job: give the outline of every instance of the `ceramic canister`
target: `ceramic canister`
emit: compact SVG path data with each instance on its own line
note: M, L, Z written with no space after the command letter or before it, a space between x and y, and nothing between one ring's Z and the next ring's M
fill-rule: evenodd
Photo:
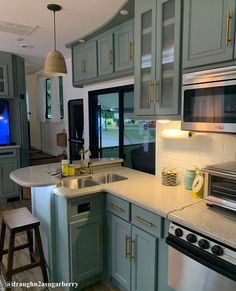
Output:
M193 181L196 176L196 171L194 170L186 170L186 172L184 178L184 186L186 190L192 190L192 185Z

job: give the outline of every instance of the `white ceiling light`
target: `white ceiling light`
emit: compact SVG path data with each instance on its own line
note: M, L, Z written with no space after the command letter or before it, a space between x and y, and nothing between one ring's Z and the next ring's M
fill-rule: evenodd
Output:
M129 10L123 9L124 10L120 10L120 14L124 16L130 15L129 14Z
M55 13L56 11L60 11L63 8L59 5L55 4L50 4L46 7L51 11L53 11L54 15L54 50L49 52L46 58L44 67L44 71L45 75L50 76L64 76L67 74L67 70L65 60L61 52L57 50L56 49L56 32L55 17Z

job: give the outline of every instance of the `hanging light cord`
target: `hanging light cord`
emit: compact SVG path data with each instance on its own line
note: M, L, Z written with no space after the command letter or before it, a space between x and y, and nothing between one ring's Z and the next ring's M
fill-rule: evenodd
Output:
M54 15L54 48L56 51L56 29L55 16L55 11L53 11Z

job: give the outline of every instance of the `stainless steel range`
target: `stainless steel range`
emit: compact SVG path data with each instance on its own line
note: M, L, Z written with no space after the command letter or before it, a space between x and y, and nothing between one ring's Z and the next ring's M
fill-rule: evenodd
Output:
M169 233L166 241L169 246L168 263L168 284L176 291L236 291L236 250L219 242L212 239L178 224L171 222L169 229Z
M227 162L214 165L208 166L203 169L205 182L204 187L204 199L208 205L215 205L230 209L231 210L236 211L236 160L231 162Z

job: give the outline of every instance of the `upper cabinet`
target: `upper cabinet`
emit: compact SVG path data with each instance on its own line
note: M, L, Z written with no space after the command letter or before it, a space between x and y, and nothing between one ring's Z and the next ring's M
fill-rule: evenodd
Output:
M235 0L184 0L184 16L183 39L183 68L190 68L198 66L213 64L228 61L232 61L234 57L235 37Z
M8 94L8 87L7 70L7 66L3 64L0 64L0 96L7 96Z
M180 86L179 82L180 76L180 55L181 25L181 0L147 0L149 1L136 0L135 5L135 85L135 114L138 116L153 116L165 117L178 116L180 112Z
M79 44L74 46L72 51L73 73L73 82L75 86L81 82L88 79L96 78L97 76L97 44L95 40L91 40L84 44Z
M115 41L114 39L115 45L115 68L116 72L122 71L123 70L132 69L134 64L134 21L133 19L128 22L120 25L115 28L114 35Z
M114 59L113 54L114 56L113 39L113 32L111 31L109 31L99 36L97 41L98 43L98 68L99 76L104 76L102 75L110 74L114 72Z

